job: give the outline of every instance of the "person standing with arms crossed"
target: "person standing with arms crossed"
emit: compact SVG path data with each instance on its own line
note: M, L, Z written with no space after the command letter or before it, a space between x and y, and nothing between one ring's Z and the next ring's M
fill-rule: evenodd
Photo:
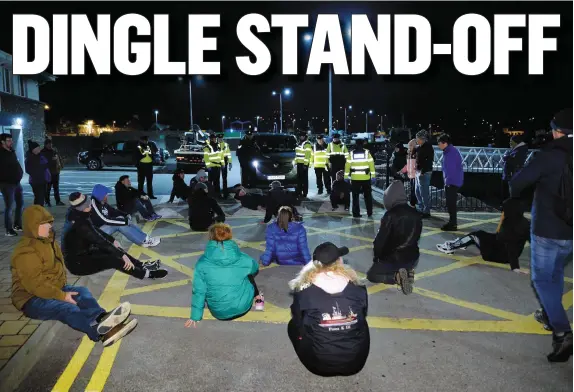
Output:
M228 143L224 141L224 134L219 132L218 137L219 150L221 150L222 162L221 173L222 177L223 197L224 199L228 197L229 194L227 184L227 178L228 170L230 171L232 168L232 157L230 148Z
M336 175L338 171L344 171L346 162L348 158L349 153L346 145L341 142L339 133L333 134L333 138L332 142L328 144L326 151L331 173L331 178L332 182L336 182Z
M361 189L364 195L368 218L372 217L373 211L373 204L371 180L375 178L375 169L374 160L369 151L363 147L364 143L364 139L357 139L356 143L356 147L350 154L345 166L345 177L351 179L352 199L352 212L354 218L361 218L359 200Z
M313 147L312 162L316 176L316 180L318 189L318 194L323 194L323 184L325 188L328 195L331 193L331 179L329 171L328 162L327 151L326 153L327 146L324 141L323 135L317 135L317 141Z
M141 194L143 192L144 182L147 182L147 194L150 199L158 199L154 196L153 189L153 154L151 148L148 143L148 136L141 136L136 151L136 165L138 176L138 190Z
M220 184L219 180L221 168L224 160L222 155L222 151L220 150L216 135L213 132L209 137L209 141L204 148L204 162L206 166L208 173L208 183L211 184L215 197L221 197Z
M308 172L309 166L312 160L313 149L312 145L308 140L306 132L301 132L299 136L300 138L300 145L296 147L296 155L295 162L297 166L297 187L296 192L298 197L302 196L306 199L308 192Z

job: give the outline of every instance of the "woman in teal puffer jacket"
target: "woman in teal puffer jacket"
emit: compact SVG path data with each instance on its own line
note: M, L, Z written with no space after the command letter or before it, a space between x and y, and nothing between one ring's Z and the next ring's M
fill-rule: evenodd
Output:
M258 271L259 267L256 261L246 254L240 251L239 247L232 239L232 231L229 225L222 223L216 223L209 228L209 234L210 240L203 255L198 261L194 270L190 320L185 323L186 327L196 326L203 318L204 308L206 304L213 317L220 320L230 320L240 317L250 311L255 298L255 310L264 310L264 300L255 283L254 276Z

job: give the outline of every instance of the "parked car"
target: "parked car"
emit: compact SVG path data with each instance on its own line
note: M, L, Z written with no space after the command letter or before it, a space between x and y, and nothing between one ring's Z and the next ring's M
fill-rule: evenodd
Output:
M80 152L78 155L78 162L86 166L90 170L99 170L106 166L134 166L134 154L139 142L136 140L130 140L126 141L117 141L103 147ZM149 142L153 155L153 165L165 165L165 153L164 149L159 148L153 140Z

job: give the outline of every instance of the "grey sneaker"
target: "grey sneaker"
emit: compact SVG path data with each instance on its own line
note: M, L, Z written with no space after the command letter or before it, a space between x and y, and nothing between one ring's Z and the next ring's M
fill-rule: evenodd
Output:
M155 271L160 269L161 265L161 263L159 259L157 260L148 260L142 261L143 267L143 268L148 270L151 271Z
M114 327L124 322L129 316L131 312L131 306L129 302L124 302L110 312L106 313L102 320L98 323L97 327L97 331L99 335L104 335L111 331Z
M155 237L151 237L149 236L148 235L142 244L142 247L148 248L149 247L153 247L157 246L160 242L160 239Z

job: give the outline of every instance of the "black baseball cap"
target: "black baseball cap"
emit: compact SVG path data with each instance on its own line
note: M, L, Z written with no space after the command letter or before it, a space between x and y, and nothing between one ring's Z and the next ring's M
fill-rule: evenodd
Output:
M219 138L223 138L224 136L224 134L222 133L218 133L217 136Z
M218 136L214 133L211 133L209 136L210 139L215 138Z
M573 133L573 112L571 108L569 109L565 109L561 111L555 115L551 122L551 128L556 131L558 131L564 134L569 135Z
M323 135L322 134L318 134L320 135L317 135L316 139L323 139Z
M336 133L335 132L332 136L332 138L340 138L340 134Z
M313 260L319 261L324 265L329 265L333 263L343 256L349 254L349 249L346 247L338 247L334 244L330 242L325 242L316 247L313 253Z

